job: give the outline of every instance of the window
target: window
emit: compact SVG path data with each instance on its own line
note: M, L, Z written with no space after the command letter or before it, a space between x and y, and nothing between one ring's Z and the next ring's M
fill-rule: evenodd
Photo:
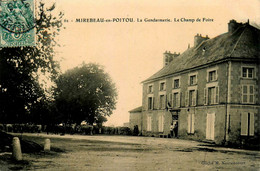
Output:
M166 99L165 101L165 95L160 95L159 98L159 107L160 109L164 109L165 107L165 103Z
M210 104L208 105L217 104L219 103L219 87L217 86L213 86L215 87L208 87L204 89L204 103L205 105Z
M160 91L162 91L166 90L165 83L166 82L161 82L160 85L160 89L159 87Z
M159 132L163 132L164 124L164 116L162 115L160 115L158 119L158 128Z
M152 121L151 123L152 119L151 121L151 116L147 116L147 131L151 131L151 127Z
M196 75L192 75L191 77L190 75L190 85L194 85L198 83L197 82Z
M177 92L173 94L173 106L174 108L179 107L180 107L180 93Z
M249 113L245 112L241 114L241 135L244 136L254 136L254 113Z
M206 126L206 139L210 140L214 140L215 138L215 113L207 113L207 116L206 121L207 119Z
M186 99L185 100L186 106L196 106L197 100L197 90L188 90L186 93L186 98L185 96Z
M196 105L196 101L195 90L190 90L189 93L189 105L191 106L195 106Z
M245 78L253 78L253 76L254 68L244 67L242 69L242 77Z
M212 87L208 88L208 103L211 104L215 104L215 87Z
M153 108L153 97L148 97L148 110L152 110Z
M153 93L153 87L154 86L150 85L148 87L148 93Z
M242 85L242 103L250 103L250 104L254 103L255 99L254 98L254 85Z
M180 86L179 79L175 79L174 82L174 86L172 86L176 89L181 87Z
M194 134L194 121L195 117L194 119L194 114L188 114L187 121L188 124L187 131L188 134Z
M214 71L210 71L208 74L208 81L210 82L218 80L217 79L216 70L212 70Z

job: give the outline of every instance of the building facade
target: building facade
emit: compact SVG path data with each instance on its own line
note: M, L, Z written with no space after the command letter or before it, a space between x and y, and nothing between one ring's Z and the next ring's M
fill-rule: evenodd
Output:
M208 140L220 144L224 143L235 144L259 142L260 124L259 86L260 72L260 68L259 64L260 58L260 34L259 30L248 23L238 23L232 19L228 24L228 32L211 39L206 36L196 35L194 39L194 47L188 49L180 55L170 55L164 52L164 55L171 56L171 60L165 61L166 57L163 58L164 62L164 67L159 71L143 82L143 89L141 121L141 130L143 135L152 136L169 135L171 130L172 123L178 123L178 136L185 138L197 140Z

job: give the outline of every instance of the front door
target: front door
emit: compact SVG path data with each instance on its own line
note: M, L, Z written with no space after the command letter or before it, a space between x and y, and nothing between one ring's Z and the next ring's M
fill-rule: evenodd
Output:
M215 113L210 113L212 114L207 114L207 118L206 131L206 139L210 140L214 140L214 135L215 119Z

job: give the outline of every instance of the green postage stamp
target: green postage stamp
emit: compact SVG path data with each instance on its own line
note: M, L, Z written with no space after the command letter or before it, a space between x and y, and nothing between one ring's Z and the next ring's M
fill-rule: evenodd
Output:
M34 0L0 0L0 47L11 47L30 46L34 46L36 45L35 36L35 30L34 9Z

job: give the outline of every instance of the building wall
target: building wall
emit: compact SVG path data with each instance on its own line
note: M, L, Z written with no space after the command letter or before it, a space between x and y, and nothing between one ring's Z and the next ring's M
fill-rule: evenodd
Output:
M259 66L253 62L249 63L231 61L233 62L226 62L204 67L196 70L192 70L162 78L159 80L143 84L143 133L146 135L170 134L170 126L172 119L171 113L165 109L159 109L159 94L165 93L168 98L173 89L173 78L180 77L180 83L181 101L179 117L179 127L178 131L180 137L202 140L206 139L207 117L207 113L215 113L214 136L214 141L217 143L222 143L225 138L232 143L236 143L236 141L241 141L240 131L241 129L241 113L245 112L254 113L255 115L255 135L258 135L260 131L259 129L260 125L259 116L260 112L259 105ZM204 88L208 85L207 78L208 71L213 68L217 69L217 81L214 82L219 88L219 103L212 105L205 105ZM186 91L192 87L188 85L189 76L192 72L197 74L197 84L194 86L197 90L197 104L194 106L186 106L185 101ZM241 85L245 84L254 84L255 104L242 104L241 96L242 90ZM255 78L249 79L242 78L242 66L249 66L255 68ZM194 114L194 133L190 134L187 132L188 124L188 115L192 113ZM164 132L158 132L159 115L164 115ZM152 110L148 110L148 96L152 96L154 99L154 106ZM151 116L152 120L152 130L147 132L147 116ZM166 87L165 91L160 91L159 86L161 81L166 81ZM147 90L149 85L153 85L153 92L149 93ZM226 133L226 123L228 127ZM230 88L227 90L228 84Z
M230 143L235 144L240 144L243 139L250 139L254 141L254 140L258 140L257 144L258 142L259 144L260 122L260 116L259 118L260 111L260 107L258 106L252 106L236 105L232 105L231 108L229 120L230 121L228 137L227 139ZM242 123L241 117L242 113L254 113L254 136L241 136L241 121Z
M130 112L129 125L130 129L133 130L135 125L139 125L138 126L139 131L141 131L141 124L142 120L141 122L142 112Z
M206 139L207 119L207 114L215 114L214 133L214 141L218 143L222 142L224 138L225 126L225 110L226 110L224 105L218 105L214 106L205 106L190 108L185 109L181 110L179 117L179 136L183 138L185 138L197 140L204 140ZM188 127L188 123L187 118L188 120L188 114L194 114L194 120L195 118L194 125L194 133L190 134L189 134L187 129Z

